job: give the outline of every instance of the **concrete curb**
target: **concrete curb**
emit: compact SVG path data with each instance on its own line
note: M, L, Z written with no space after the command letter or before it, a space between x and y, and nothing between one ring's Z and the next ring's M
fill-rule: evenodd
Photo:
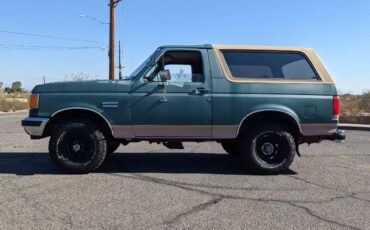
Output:
M339 124L338 128L340 129L347 130L353 130L366 131L370 131L370 125L356 124Z

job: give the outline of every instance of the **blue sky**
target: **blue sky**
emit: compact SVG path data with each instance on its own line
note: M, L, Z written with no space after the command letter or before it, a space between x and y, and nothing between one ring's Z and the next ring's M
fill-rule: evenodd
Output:
M312 0L308 1L298 0L262 0L256 1L232 0L125 0L117 9L117 41L122 39L124 51L123 56L126 76L135 69L156 47L167 44L235 44L301 46L314 48L318 52L337 83L339 89L346 92L361 93L363 89L370 89L370 1L366 0L347 1L343 0ZM2 1L0 6L0 31L11 31L24 33L39 34L93 41L75 41L26 36L0 32L0 80L7 85L16 80L21 80L27 89L42 82L42 76L46 76L47 81L64 80L65 76L71 73L85 72L94 78L108 78L108 59L106 47L108 43L108 27L78 15L85 14L103 21L108 21L109 13L107 5L108 0L18 0L16 1ZM88 49L70 50L77 47L88 47ZM69 48L61 50L61 46Z

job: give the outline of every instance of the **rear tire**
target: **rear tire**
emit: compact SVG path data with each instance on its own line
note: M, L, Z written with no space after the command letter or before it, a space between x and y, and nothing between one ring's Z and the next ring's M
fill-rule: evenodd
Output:
M51 136L49 143L49 151L51 158L58 167L66 173L83 174L97 170L103 162L107 153L107 143L104 135L95 124L87 120L73 120L61 124L55 127L54 131Z
M221 145L223 148L229 155L234 156L240 156L240 154L239 143L237 142L225 142L221 143Z
M281 173L287 170L293 161L296 154L296 146L294 138L289 129L282 125L271 123L266 123L264 124L259 124L251 128L249 132L244 135L240 144L240 149L244 164L246 166L259 173L266 174L276 174Z

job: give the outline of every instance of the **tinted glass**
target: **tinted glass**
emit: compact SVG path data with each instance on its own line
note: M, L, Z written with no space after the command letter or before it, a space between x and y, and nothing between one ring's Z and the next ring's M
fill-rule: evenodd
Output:
M230 71L234 78L251 78L274 79L295 79L306 80L319 79L309 63L306 59L305 56L299 53L281 52L262 52L228 51L223 51L223 54Z

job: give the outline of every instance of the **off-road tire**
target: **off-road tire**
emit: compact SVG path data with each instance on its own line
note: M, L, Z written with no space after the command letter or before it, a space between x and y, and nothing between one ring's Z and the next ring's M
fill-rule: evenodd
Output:
M57 125L54 129L49 142L49 154L56 165L63 171L67 173L78 174L85 174L97 170L103 162L107 153L107 143L104 134L99 130L97 125L90 121L86 120L71 120Z
M249 131L245 133L240 144L240 150L244 165L255 172L263 174L278 174L287 171L293 161L296 154L296 146L294 137L289 129L283 125L272 123L260 123L262 124L257 124L249 129ZM270 146L273 146L273 151L271 154L271 150Z
M240 156L240 152L239 143L237 142L222 142L221 145L223 148L229 155L237 157L238 156Z

